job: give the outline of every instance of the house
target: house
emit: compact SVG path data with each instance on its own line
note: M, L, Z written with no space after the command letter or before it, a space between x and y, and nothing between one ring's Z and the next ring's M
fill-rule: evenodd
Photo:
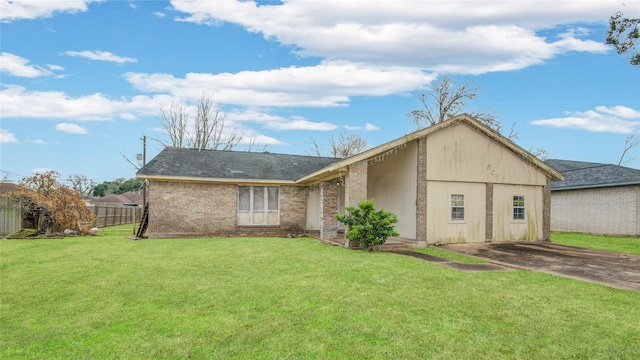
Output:
M616 165L588 162L551 159L545 162L565 175L564 181L553 181L551 188L551 205L553 212L551 219L551 230L556 231L565 231L612 235L640 236L640 170Z
M377 207L397 214L399 221L395 226L400 237L412 241L418 246L449 243L524 240L548 240L550 231L550 182L563 179L562 174L470 116L464 114L425 129L417 131L346 159L325 158L293 155L166 148L135 175L149 181L149 238L172 237L262 235L284 236L290 233L312 233L322 239L343 238L335 215L347 205L354 205L373 197Z
M143 204L143 195L141 191L131 191L121 194L109 194L102 197L96 198L91 200L90 203L94 204L107 205L115 205L136 204L142 206Z

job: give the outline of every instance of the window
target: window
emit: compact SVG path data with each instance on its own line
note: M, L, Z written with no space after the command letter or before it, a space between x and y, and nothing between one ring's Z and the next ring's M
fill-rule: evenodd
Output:
M238 186L238 225L279 225L279 187Z
M525 220L525 200L524 196L513 196L513 220Z
M450 203L451 207L451 220L464 220L464 195L460 194L452 194Z

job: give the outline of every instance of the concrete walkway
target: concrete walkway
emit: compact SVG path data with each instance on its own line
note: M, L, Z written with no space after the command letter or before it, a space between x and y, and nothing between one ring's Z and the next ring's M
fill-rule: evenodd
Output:
M491 263L516 269L534 270L604 285L616 288L636 291L640 292L640 256L567 246L546 242L510 242L502 243L454 244L442 246L442 249L487 260Z

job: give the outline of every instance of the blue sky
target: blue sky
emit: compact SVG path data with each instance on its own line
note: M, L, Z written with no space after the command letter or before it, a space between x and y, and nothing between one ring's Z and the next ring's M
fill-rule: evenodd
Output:
M97 182L135 176L135 169L123 159L142 152L142 135L148 136L147 160L157 154L168 139L162 128L158 110L174 101L193 103L206 91L228 116L228 128L240 129L248 135L236 149L245 150L249 141L265 145L271 153L310 154L311 139L324 147L330 136L345 131L356 132L373 147L416 130L407 113L421 106L416 96L427 85L447 74L457 83L467 82L478 88L478 98L467 106L467 111L495 112L507 132L513 123L519 135L517 143L525 149L544 147L551 158L610 163L617 163L628 135L640 127L640 70L603 43L609 17L618 10L630 17L640 17L640 1L387 1L301 0L259 2L226 0L124 1L57 0L43 1L1 1L0 176L14 181L50 168L61 173L61 178L83 174ZM640 146L627 156L626 166L640 168Z

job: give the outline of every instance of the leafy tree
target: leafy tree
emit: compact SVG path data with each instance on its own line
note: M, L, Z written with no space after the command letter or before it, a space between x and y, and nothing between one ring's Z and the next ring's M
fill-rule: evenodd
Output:
M23 201L30 209L27 211L37 211L45 215L39 220L39 229L47 233L61 232L67 229L74 230L81 234L87 234L95 223L95 217L80 197L79 193L60 183L59 180L59 174L55 171L48 171L48 172L25 178L20 181L20 185L24 186L28 190L23 190L11 195L20 197L29 201Z
M349 133L342 131L337 136L331 135L329 139L329 148L325 156L339 158L346 158L357 154L363 151L368 146L368 141L355 133ZM317 142L311 139L311 153L316 156L324 156L323 152Z
M376 211L374 201L372 200L365 200L356 207L350 206L344 207L348 214L342 215L337 213L336 219L349 227L345 235L349 240L358 241L359 245L368 251L371 251L374 245L380 245L385 243L388 237L400 235L394 229L394 224L398 222L397 216L393 213L382 210Z
M113 181L106 181L102 183L95 186L93 190L93 196L102 197L111 194L122 194L131 191L137 191L141 189L143 185L143 180L136 178L127 179L119 178Z
M628 59L631 65L640 66L640 52L634 52L630 50L636 50L636 42L640 37L640 29L638 28L640 24L640 18L626 18L621 12L617 12L610 17L609 26L605 43L614 46L618 54L621 55L628 53Z

